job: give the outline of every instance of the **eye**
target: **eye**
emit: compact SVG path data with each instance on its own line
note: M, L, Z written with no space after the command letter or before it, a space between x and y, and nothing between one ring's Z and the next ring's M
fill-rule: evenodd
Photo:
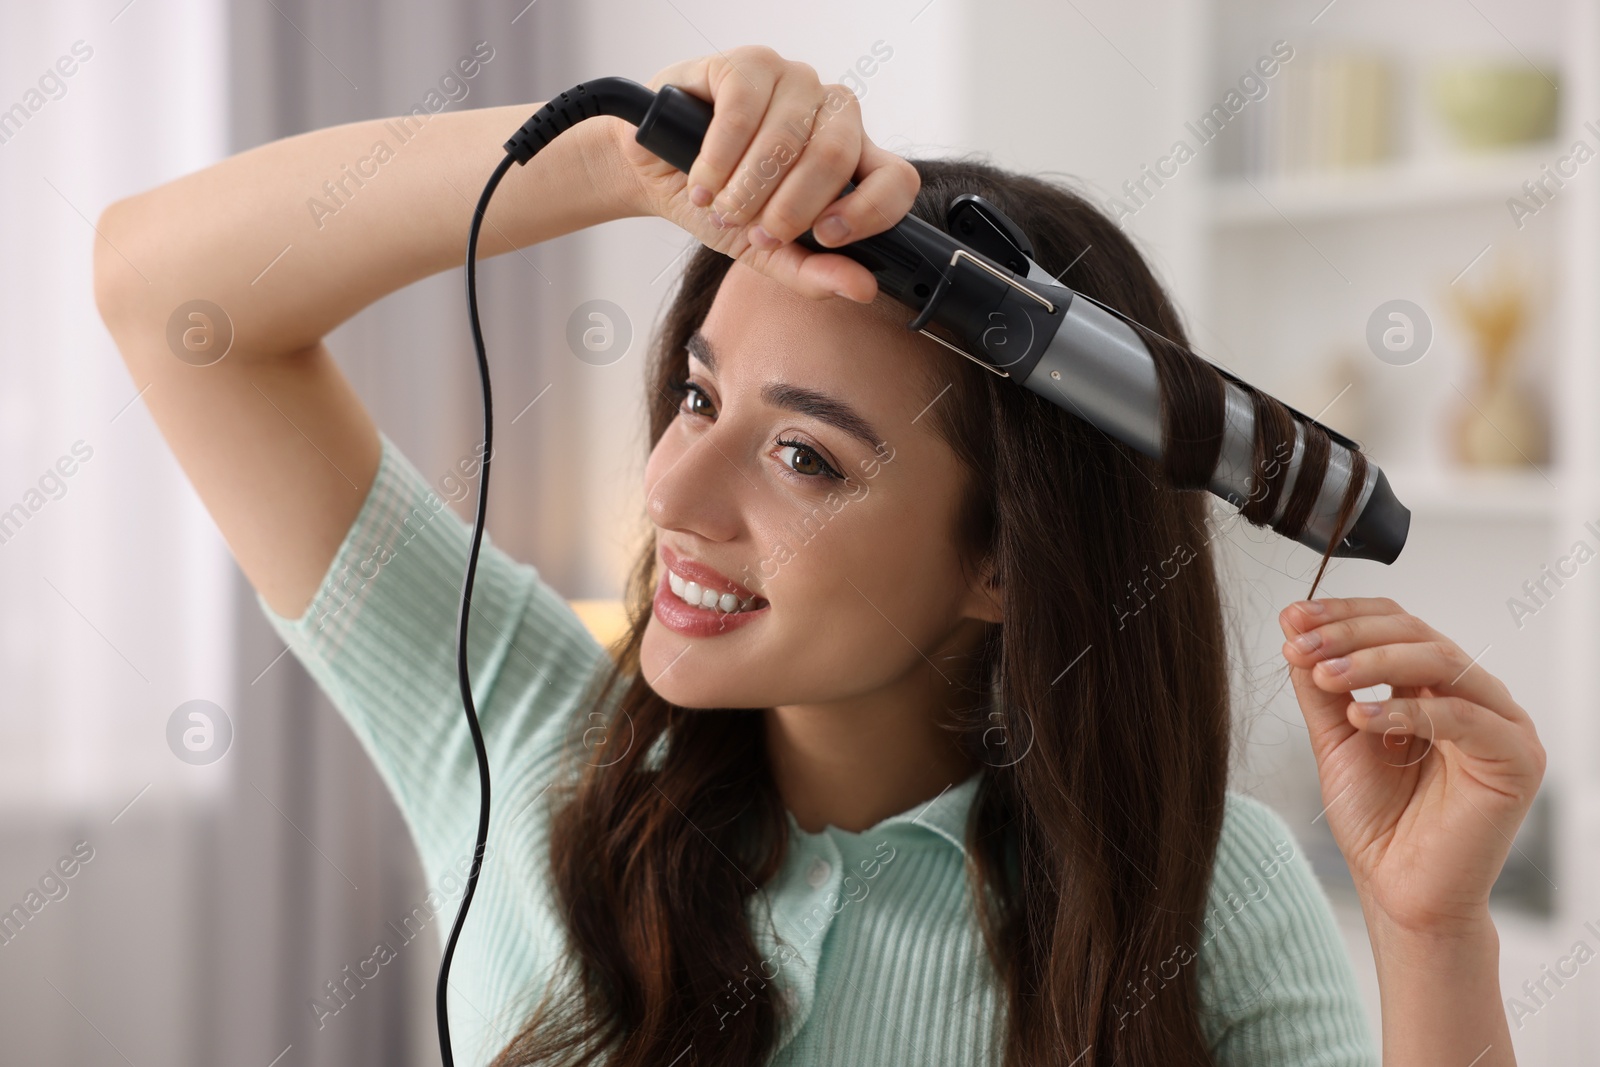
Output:
M788 456L780 456L780 462L795 475L810 479L824 477L843 482L848 480L812 447L798 440L779 439L780 452L788 452ZM679 398L678 414L711 418L716 415L708 394L695 382L685 378L669 380L666 387ZM696 404L703 404L704 408L697 408Z
M808 477L825 476L842 482L845 478L812 448L797 440L780 439L776 443L791 453L790 457L783 457L779 460L796 473ZM791 458L798 459L810 468L795 465L790 462Z
M678 413L693 415L712 416L712 410L696 410L695 405L697 401L704 401L706 409L711 409L709 396L699 385L686 379L676 379L668 382L668 387L679 399Z

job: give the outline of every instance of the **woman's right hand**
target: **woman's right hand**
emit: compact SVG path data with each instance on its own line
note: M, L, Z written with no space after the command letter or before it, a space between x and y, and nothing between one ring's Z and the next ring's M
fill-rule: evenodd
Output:
M877 296L877 279L863 266L845 255L813 252L793 240L811 228L818 243L832 248L888 230L909 212L921 181L912 163L875 145L864 132L858 98L841 84L823 85L811 65L786 60L766 46L746 46L667 66L647 84L654 91L669 83L713 104L713 116L700 151L687 176L637 143L634 125L619 121L611 124L633 204L640 214L655 214L675 222L704 243L816 300L837 295L867 303ZM840 218L849 229L836 234L820 223ZM849 180L857 187L842 199L837 196Z

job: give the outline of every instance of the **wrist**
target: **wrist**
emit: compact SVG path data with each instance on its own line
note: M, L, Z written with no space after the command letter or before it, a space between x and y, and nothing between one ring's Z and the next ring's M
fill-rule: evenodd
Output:
M1369 912L1368 921L1381 1005L1383 1062L1456 1067L1470 1063L1480 1067L1516 1067L1507 1015L1500 995L1498 934L1485 906L1479 913L1446 922L1405 923L1383 913Z
M591 186L598 191L608 213L614 219L650 214L644 206L643 190L635 168L627 164L621 150L620 137L632 135L634 127L625 120L614 116L602 115L583 120L569 135L576 136L580 143L582 163Z
M1490 912L1485 907L1472 913L1445 919L1433 919L1426 922L1401 922L1380 911L1368 910L1366 917L1369 937L1376 963L1381 967L1387 962L1403 965L1431 961L1436 964L1448 960L1480 959L1487 956L1498 957L1499 937Z

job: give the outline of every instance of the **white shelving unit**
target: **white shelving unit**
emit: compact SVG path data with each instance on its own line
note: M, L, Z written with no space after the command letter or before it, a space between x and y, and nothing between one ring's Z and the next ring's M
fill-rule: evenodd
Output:
M1211 223L1218 227L1274 226L1290 222L1372 219L1388 213L1502 205L1505 197L1559 154L1552 144L1508 151L1488 155L1439 158L1288 177L1221 178L1213 183L1210 208Z
M1505 3L1311 6L1256 0L1214 0L1207 7L1210 67L1185 111L1202 115L1274 40L1289 40L1302 55L1327 46L1358 45L1386 52L1400 68L1401 141L1395 161L1348 172L1265 176L1212 169L1192 223L1201 265L1186 298L1193 340L1207 355L1304 411L1315 413L1334 398L1337 381L1318 374L1338 351L1364 356L1365 422L1334 402L1323 419L1363 441L1414 516L1407 546L1393 566L1342 560L1330 566L1323 588L1332 595L1389 595L1468 649L1533 715L1550 758L1541 805L1548 805L1547 852L1539 852L1535 819L1518 835L1503 884L1519 876L1544 888L1549 906L1541 911L1497 902L1503 992L1537 1010L1511 1026L1520 1064L1594 1063L1600 1002L1600 975L1583 970L1537 1000L1522 990L1582 941L1600 951L1584 921L1600 922L1600 671L1600 560L1585 566L1519 627L1506 602L1579 539L1600 550L1584 524L1600 517L1600 158L1588 163L1519 229L1505 203L1580 138L1600 153L1600 140L1582 124L1600 117L1600 11L1588 0ZM1442 421L1459 410L1471 375L1470 342L1450 306L1459 291L1485 284L1502 268L1515 268L1535 287L1537 324L1524 339L1548 410L1552 462L1541 468L1463 469L1448 460ZM1420 71L1433 59L1457 56L1554 62L1560 69L1561 119L1554 140L1483 155L1452 153L1429 118ZM1244 777L1276 804L1323 862L1329 855L1324 822L1309 822L1322 805L1293 732L1300 712L1286 691L1258 699L1268 710L1250 727ZM1278 657L1277 610L1310 586L1304 551L1237 539L1224 561L1247 588L1244 654L1257 676ZM1434 347L1411 367L1385 365L1365 350L1365 321L1375 307L1393 297L1413 300L1431 315ZM1351 899L1334 891L1353 951L1366 968L1365 933ZM1369 1006L1376 1021L1377 991L1367 972Z

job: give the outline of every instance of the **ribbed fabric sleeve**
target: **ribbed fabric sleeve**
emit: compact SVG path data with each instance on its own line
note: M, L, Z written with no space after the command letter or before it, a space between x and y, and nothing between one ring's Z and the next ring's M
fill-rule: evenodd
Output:
M263 613L350 726L389 788L411 832L431 891L410 922L398 923L397 937L408 939L431 922L442 945L459 905L477 828L480 786L474 748L462 705L457 666L457 625L471 530L387 436L382 434L382 456L375 481L308 608L295 620L280 616L257 594ZM561 941L546 894L547 819L541 802L560 761L584 758L570 738L585 686L610 659L570 607L529 565L514 560L493 544L486 532L480 548L468 634L469 677L491 768L492 807L489 849L452 967L451 1031L458 1051L482 1043L484 1060L508 1040L519 1017L510 1005L536 993ZM459 1053L457 1063L479 1062Z
M774 1065L974 1065L998 1062L1003 999L982 947L965 880L963 834L976 777L861 833L801 831L790 816L790 846L781 872L751 899L751 928L785 1013ZM442 942L453 919L476 828L479 779L456 676L456 624L471 531L385 434L378 476L311 603L298 620L278 616L258 594L259 607L350 726L395 798L417 845L431 893L412 914L389 924L395 953L432 922ZM470 676L494 775L490 851L452 968L451 1019L458 1064L486 1064L520 1027L565 946L565 930L548 896L548 786L586 752L575 739L589 723L585 687L610 660L565 601L528 565L509 558L486 537L481 549L469 635ZM1264 804L1230 792L1202 931L1189 946L1175 946L1174 967L1195 967L1204 1011L1201 1024L1220 1067L1372 1067L1377 1063L1351 967L1328 901L1285 822ZM1121 1003L1124 1013L1152 1010L1163 994L1157 981ZM745 1002L730 996L704 1006L707 1012L737 1013ZM313 1006L326 1021L343 1007L331 994Z

